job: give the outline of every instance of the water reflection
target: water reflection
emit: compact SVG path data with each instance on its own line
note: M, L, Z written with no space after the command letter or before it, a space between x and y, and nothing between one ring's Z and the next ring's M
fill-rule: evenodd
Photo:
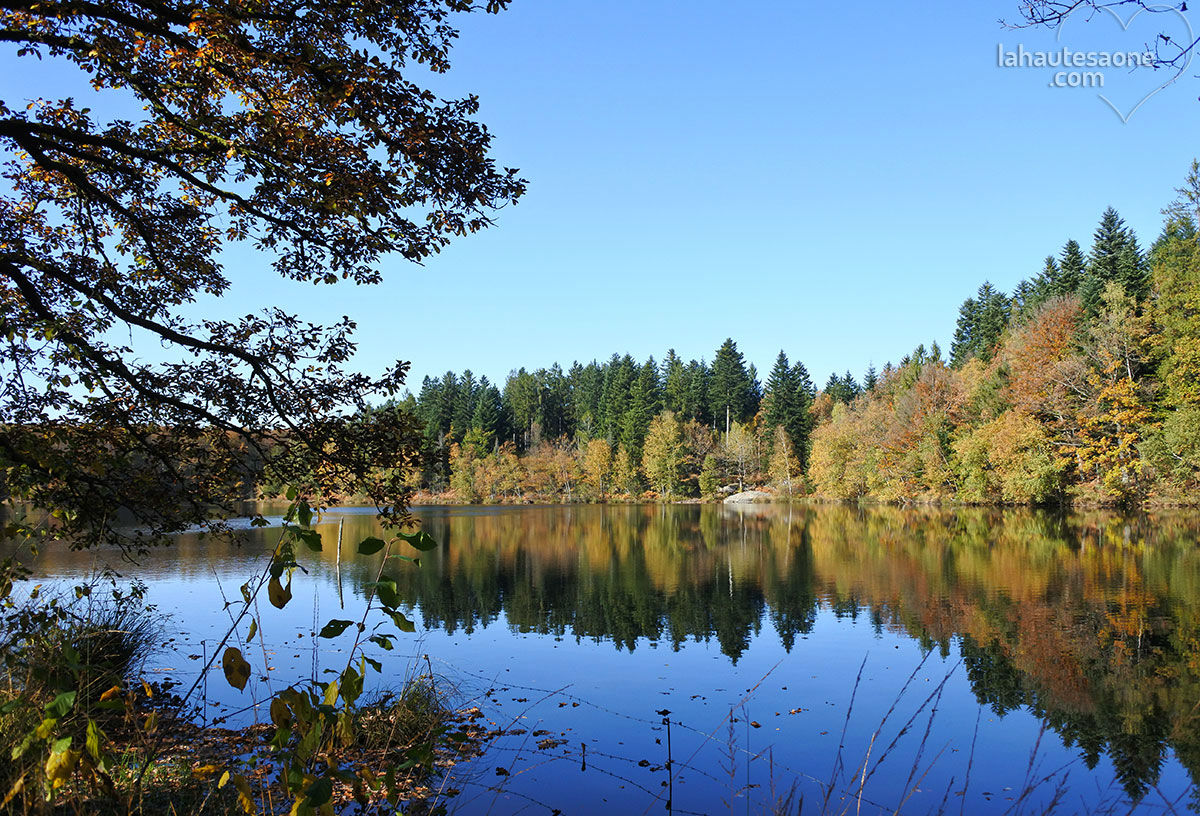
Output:
M430 520L449 545L428 568L402 576L429 626L468 630L496 619L500 611L519 630L604 640L631 651L642 641L715 640L736 663L767 620L790 652L798 636L809 633L821 605L843 616L869 615L876 626L899 630L947 653L958 638L974 694L999 715L1027 705L1070 743L1078 745L1089 767L1108 753L1126 790L1136 797L1155 782L1169 745L1194 778L1200 769L1200 555L1195 518L1164 516L1131 520L1103 514L1072 516L1020 511L863 509L844 507L727 509L707 506L678 508L644 507L507 512Z
M426 556L422 569L391 569L427 627L467 637L502 620L516 632L566 636L631 652L653 643L680 649L688 641L715 642L733 665L743 658L768 626L789 653L813 627L822 609L918 640L926 649L961 653L974 697L997 714L1028 708L1079 752L1090 769L1107 755L1124 790L1136 798L1156 782L1171 748L1194 781L1200 768L1200 518L1180 513L1127 519L1104 513L1066 515L1028 511L762 506L737 509L708 506L660 506L422 509L426 529L445 545ZM262 549L263 539L253 539L241 549L184 535L176 548L146 565L151 574L205 576ZM348 593L360 597L380 562L352 555L355 541L377 532L369 514L338 515L345 525L340 571ZM80 555L47 553L39 568L53 574L78 570ZM318 577L334 575L337 552L327 545L316 568Z

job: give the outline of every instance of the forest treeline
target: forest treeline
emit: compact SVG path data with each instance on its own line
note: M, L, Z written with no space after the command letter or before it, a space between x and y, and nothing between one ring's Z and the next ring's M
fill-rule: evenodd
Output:
M1174 502L1194 500L1200 478L1200 165L1194 163L1177 200L1165 210L1163 231L1146 251L1115 209L1105 210L1088 249L1072 239L1009 294L985 282L961 307L948 358L934 342L857 379L851 373L833 374L817 389L804 365L781 351L764 382L729 338L711 358L684 362L672 349L661 361L614 355L606 361L511 372L502 385L466 371L427 379L403 404L425 429L422 466L411 474L411 487L467 502L707 497L753 485L790 495L812 493L825 498L1020 504Z

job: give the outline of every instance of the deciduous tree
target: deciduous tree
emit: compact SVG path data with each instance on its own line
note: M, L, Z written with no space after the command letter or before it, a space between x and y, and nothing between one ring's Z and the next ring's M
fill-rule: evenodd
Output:
M37 88L52 72L29 68L20 86L28 97L0 101L0 142L6 186L0 197L0 320L6 345L0 393L0 464L12 495L61 512L58 532L77 542L122 539L116 507L135 515L142 539L233 512L232 500L246 497L265 460L282 481L298 482L315 498L352 491L367 496L386 513L402 514L406 494L399 474L417 450L416 429L396 411L354 422L370 399L393 394L404 380L405 363L375 378L352 372L353 320L320 329L273 308L236 320L184 318L183 307L204 295L221 295L231 287L220 253L233 242L251 247L283 277L323 285L378 282L378 260L392 254L420 262L457 237L488 227L493 210L518 199L525 186L513 170L498 170L489 154L492 135L475 119L477 99L442 100L419 85L420 66L445 72L454 31L449 15L473 8L460 0L403 0L344 6L218 3L19 3L0 10L5 38L29 66L53 62L76 70L77 80L112 98L134 99L142 112L130 119ZM156 343L154 359L134 355L135 345Z

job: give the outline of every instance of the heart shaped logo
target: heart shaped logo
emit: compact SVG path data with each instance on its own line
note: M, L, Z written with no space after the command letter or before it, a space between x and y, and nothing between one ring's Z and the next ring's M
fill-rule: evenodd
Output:
M1189 47L1196 42L1196 37L1189 21L1180 9L1174 6L1138 4L1138 8L1127 19L1123 19L1111 6L1098 4L1093 8L1089 8L1089 16L1096 11L1106 13L1112 17L1124 32L1128 32L1135 19L1145 12L1178 18L1186 32L1187 51L1181 51L1182 62L1166 81L1150 90L1125 112L1103 93L1097 95L1125 124L1150 99L1175 82L1188 70L1194 57L1195 48ZM1064 19L1058 28L1058 41L1062 42L1063 31L1069 19L1082 13L1080 10Z

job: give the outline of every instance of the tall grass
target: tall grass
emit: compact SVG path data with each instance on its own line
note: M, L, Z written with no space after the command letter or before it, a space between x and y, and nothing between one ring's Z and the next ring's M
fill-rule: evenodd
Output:
M70 738L74 746L85 745L92 730L121 720L124 712L99 709L94 705L109 689L126 687L138 679L147 659L161 643L162 629L159 616L134 596L116 594L103 600L78 592L75 598L35 598L8 611L4 619L0 645L0 798L24 810L42 808L46 774L42 771L52 746L41 736L51 715L46 707L60 695L74 693L72 704L52 724L55 738Z

